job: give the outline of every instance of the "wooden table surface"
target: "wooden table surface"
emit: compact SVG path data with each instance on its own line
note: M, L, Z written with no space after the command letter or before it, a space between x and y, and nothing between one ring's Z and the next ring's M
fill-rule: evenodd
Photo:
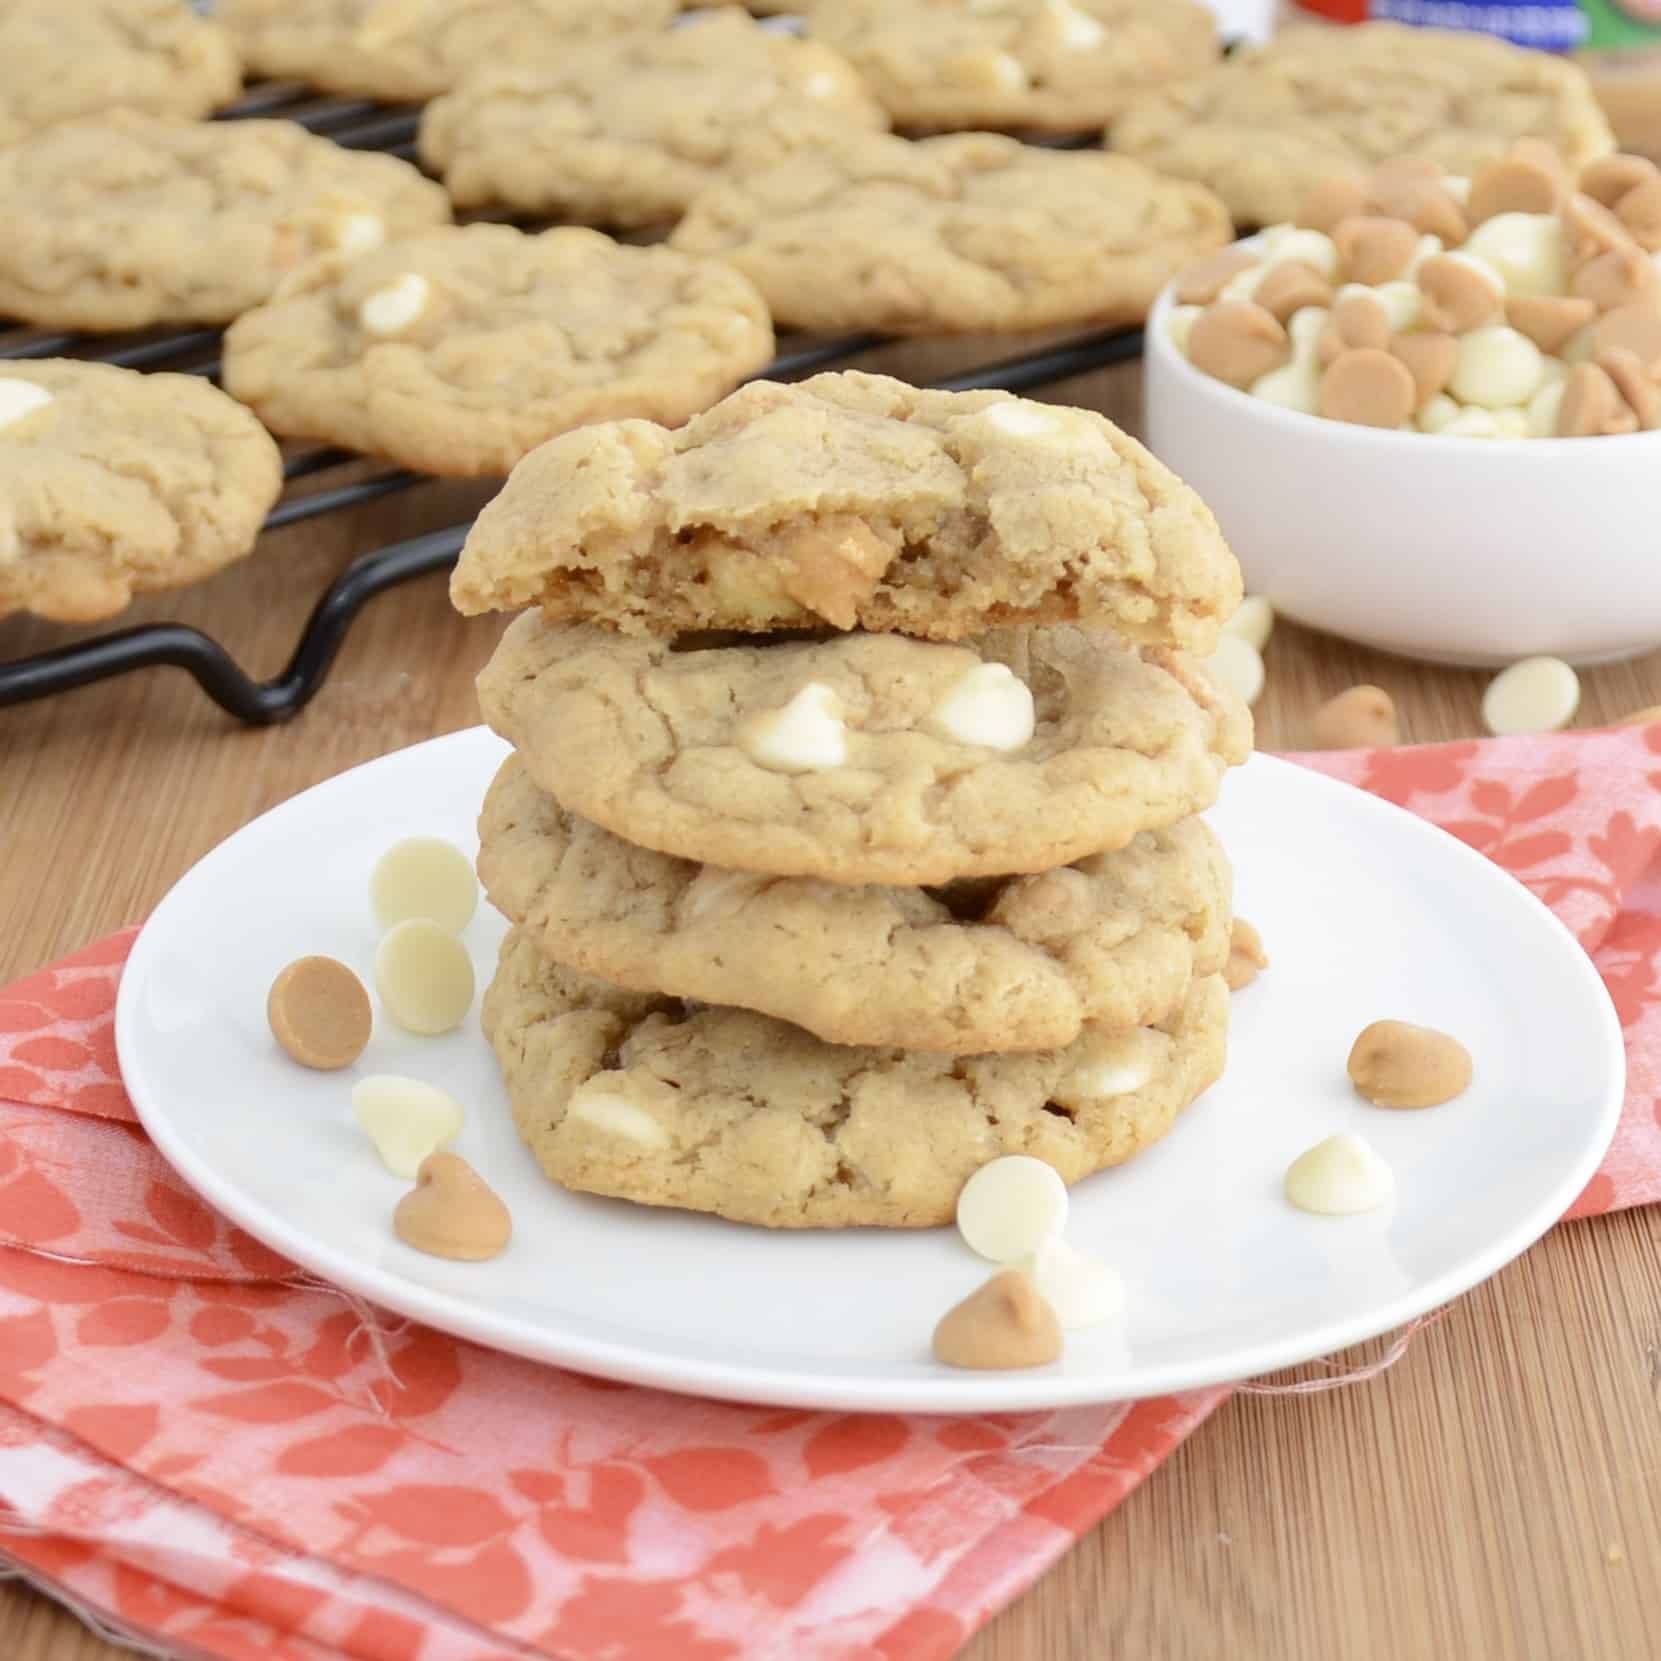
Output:
M1652 1661L1661 1651L1661 1207L1562 1227L1416 1337L1404 1360L1374 1381L1308 1397L1235 1396L1114 1514L966 1649L971 1661L1441 1661ZM378 599L358 623L323 694L292 724L257 732L231 725L181 673L163 670L0 714L0 982L143 915L192 862L249 819L319 780L381 753L476 721L471 684L501 625L452 615L439 577ZM351 554L460 518L482 495L473 487L437 486L277 535L252 562L186 594L143 603L124 622L173 617L207 627L261 675L278 670L319 587ZM1301 747L1308 715L1324 696L1363 679L1392 691L1415 741L1477 734L1481 675L1413 666L1282 625L1268 649L1268 686L1256 710L1264 748ZM0 1585L0 1657L5 1661L100 1661L120 1653L27 1589ZM1661 699L1661 654L1588 674L1580 724L1594 726ZM1104 409L1134 430L1139 415L1136 370L1122 369L1070 382L1047 395ZM0 661L63 640L66 633L19 620L0 624ZM976 352L917 347L900 367L922 377Z

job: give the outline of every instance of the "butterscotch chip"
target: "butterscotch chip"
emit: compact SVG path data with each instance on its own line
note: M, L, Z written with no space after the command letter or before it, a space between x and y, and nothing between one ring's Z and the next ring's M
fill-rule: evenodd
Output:
M485 1261L501 1255L511 1240L512 1222L508 1208L466 1160L452 1153L436 1152L423 1159L417 1175L417 1185L395 1207L393 1229L403 1242L426 1254L461 1261Z
M1366 180L1356 173L1336 175L1322 180L1312 187L1305 196L1294 217L1294 222L1300 227L1318 230L1329 235L1340 222L1365 211L1367 192Z
M1438 162L1427 156L1415 155L1398 155L1381 160L1369 176L1369 187L1387 190L1431 182L1439 182L1445 177L1444 170Z
M1055 1313L1027 1273L1009 1269L997 1275L947 1313L936 1326L932 1340L934 1358L946 1365L969 1370L1007 1370L1047 1365L1059 1359L1062 1349L1061 1331Z
M268 994L267 1011L271 1031L284 1051L300 1065L317 1070L340 1070L355 1062L369 1042L373 1023L372 1010L367 990L349 967L327 956L308 956L290 964L278 974Z
M1616 215L1587 195L1578 192L1571 195L1561 209L1561 218L1573 257L1584 261L1606 251L1631 248L1635 243L1632 235Z
M1375 171L1367 187L1365 212L1410 222L1420 233L1434 235L1450 246L1463 242L1468 232L1467 218L1462 205L1443 187L1439 168L1428 178L1382 168Z
M1330 750L1391 746L1400 742L1400 729L1396 709L1389 694L1377 686L1365 684L1349 688L1324 702L1311 719L1311 735L1317 748Z
M1413 377L1405 365L1390 353L1373 348L1352 348L1339 355L1326 370L1320 385L1319 412L1327 418L1394 430L1415 410L1416 387Z
M1423 317L1433 328L1457 334L1466 332L1492 319L1501 309L1504 294L1493 282L1465 261L1447 254L1438 254L1424 261L1417 274L1417 282L1423 298Z
M1622 199L1632 190L1649 182L1661 180L1661 171L1650 159L1630 154L1612 154L1593 161L1582 170L1578 184L1579 190L1614 211Z
M1560 173L1537 160L1517 155L1514 149L1510 154L1483 167L1473 176L1467 206L1467 217L1473 226L1503 213L1547 214L1557 211L1564 193L1564 183Z
M1636 430L1636 417L1626 404L1617 386L1606 370L1594 363L1583 363L1572 368L1565 382L1556 425L1556 436L1590 436L1616 434Z
M1505 302L1506 321L1536 344L1544 352L1555 355L1572 336L1596 316L1598 310L1591 300L1569 296L1537 295L1512 295Z
M1407 368L1414 381L1416 412L1445 389L1451 380L1459 355L1458 340L1447 333L1426 332L1417 334L1399 335L1392 340L1390 350Z
M1559 179L1567 187L1573 183L1573 172L1565 160L1565 150L1543 138L1526 134L1513 139L1506 154L1521 161L1538 166Z
M1399 1021L1389 1020L1372 1023L1356 1037L1346 1065L1355 1090L1374 1105L1396 1109L1417 1109L1443 1104L1466 1090L1474 1071L1469 1053L1456 1039L1440 1031Z
M1340 296L1333 308L1330 321L1343 347L1385 349L1389 344L1392 332L1389 314L1383 303L1374 294L1354 293Z
M1254 303L1268 311L1283 324L1297 311L1306 307L1327 307L1333 299L1333 290L1323 275L1307 262L1291 258L1277 263L1258 285L1252 297Z
M1174 291L1176 300L1182 304L1207 305L1216 299L1227 282L1240 272L1259 263L1259 257L1250 250L1236 246L1228 246L1209 254L1187 266L1178 274Z
M1654 378L1661 378L1661 310L1646 304L1634 304L1613 309L1598 319L1593 332L1593 356L1613 348L1625 348L1634 353L1645 373Z
M1346 280L1372 286L1390 281L1404 274L1418 246L1419 235L1414 226L1403 220L1363 214L1342 221L1332 232Z
M1645 373L1635 353L1625 347L1611 347L1599 353L1594 362L1609 375L1627 406L1632 410L1640 430L1654 430L1661 422L1661 385Z
M1197 317L1189 338L1188 352L1191 362L1205 373L1243 390L1263 375L1289 361L1290 344L1283 324L1268 310L1252 301L1216 301Z
M1645 251L1652 253L1661 251L1661 175L1647 179L1621 197L1615 207L1616 216Z
M1636 304L1652 295L1657 287L1656 268L1647 254L1635 245L1600 253L1579 267L1570 282L1574 296L1591 300L1601 312Z
M1258 930L1247 920L1238 916L1233 918L1229 956L1223 971L1225 983L1231 992L1238 991L1253 982L1261 971L1270 965Z

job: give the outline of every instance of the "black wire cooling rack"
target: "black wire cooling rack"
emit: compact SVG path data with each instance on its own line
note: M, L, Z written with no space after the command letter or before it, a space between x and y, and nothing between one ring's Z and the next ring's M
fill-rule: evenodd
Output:
M192 626L160 623L131 627L0 664L0 707L23 703L155 666L181 667L226 713L251 726L274 724L297 714L319 692L352 623L370 600L390 588L453 565L470 526L463 523L363 554L342 569L317 602L283 671L267 682L252 679L217 641ZM271 85L255 87L218 119L277 118L291 120L348 148L374 149L413 160L419 113L362 101L315 97L300 87ZM199 328L110 338L0 328L0 361L72 356L123 367L217 376L221 330ZM1135 329L1091 333L930 382L943 389L1021 392L1141 356L1142 331ZM421 474L389 468L331 486L325 475L365 459L337 448L317 448L290 456L285 465L285 493L264 524L268 531L347 509L425 482ZM843 363L887 343L882 336L862 335L831 339L789 338L762 376L785 381Z

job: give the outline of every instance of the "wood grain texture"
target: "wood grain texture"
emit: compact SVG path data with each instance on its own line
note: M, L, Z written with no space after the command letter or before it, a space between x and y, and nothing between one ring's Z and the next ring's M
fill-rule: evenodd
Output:
M968 1661L1406 1661L1445 1656L1485 1661L1653 1661L1661 1635L1661 1208L1563 1227L1417 1337L1398 1366L1371 1383L1305 1397L1237 1396L1110 1517L966 1649ZM181 674L165 670L0 714L0 980L12 978L144 914L196 858L259 812L354 763L476 720L470 681L492 648L501 624L453 616L438 577L377 600L357 625L322 696L291 725L254 733L231 725ZM455 520L479 499L475 489L438 486L276 536L254 560L189 593L146 601L122 622L171 617L207 627L261 674L277 670L325 578L355 552ZM1268 649L1269 684L1256 712L1264 748L1299 748L1316 703L1347 685L1372 680L1394 694L1414 741L1476 735L1482 675L1414 666L1282 625ZM120 1653L43 1599L19 1586L0 1586L2 1661L111 1661ZM1661 653L1587 675L1581 725L1598 725L1661 699ZM1140 408L1134 369L1079 379L1047 395L1100 408L1135 430ZM1010 343L914 346L884 361L920 378L1014 351ZM71 633L16 619L0 624L0 659L62 642Z

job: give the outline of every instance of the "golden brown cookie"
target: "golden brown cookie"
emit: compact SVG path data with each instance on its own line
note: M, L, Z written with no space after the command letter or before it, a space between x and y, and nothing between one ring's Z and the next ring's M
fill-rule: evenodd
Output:
M1214 15L1197 0L968 0L814 0L808 22L813 35L846 54L899 126L938 129L995 128L1075 133L1109 123L1129 99L1147 88L1201 72L1215 62L1219 51Z
M503 475L534 445L586 423L631 415L675 425L719 398L771 360L774 340L766 306L746 277L726 264L656 247L624 246L594 231L568 227L530 236L506 225L477 224L398 239L364 256L332 255L290 276L270 301L241 317L225 336L224 385L279 434L327 440L442 476Z
M312 255L335 249L361 251L387 238L449 221L449 205L442 191L407 163L385 155L347 150L290 122L245 120L207 125L116 111L108 116L58 125L0 154L0 313L46 327L118 330L172 322L224 323L267 298L283 277Z
M882 377L850 372L818 376L791 386L755 381L674 432L637 421L598 425L550 442L528 456L472 528L451 583L452 601L465 613L542 604L550 617L601 621L628 633L856 626L950 639L1009 624L1078 620L1136 639L1208 652L1240 597L1240 572L1207 507L1138 443L1094 412L1028 402L999 392L932 392Z
M827 47L763 27L738 8L726 8L670 32L571 47L552 62L504 63L477 72L427 108L420 130L421 157L443 178L458 207L502 204L526 213L603 225L644 226L676 220L700 191L719 178L734 144L778 113L799 124L816 112L827 129L887 127L887 120L847 62Z
M249 552L282 483L278 448L252 415L200 376L145 373L72 360L31 360L0 365L0 617L21 610L65 622L92 622L120 612L137 592L178 587L201 579Z
M16 143L35 131L65 120L122 107L186 119L200 118L237 97L243 81L237 55L226 32L216 23L198 15L185 0L5 0L0 5L0 147Z
M1574 168L1612 149L1614 140L1583 71L1572 62L1484 37L1380 22L1345 28L1295 27L1261 47L1243 50L1204 74L1148 92L1129 104L1111 128L1112 147L1164 172L1209 185L1242 225L1268 225L1293 219L1313 186L1339 173L1360 174L1390 157L1413 156L1434 160L1452 173L1468 175L1524 134L1548 140Z
M478 683L481 708L490 726L519 749L534 780L566 807L628 841L704 864L849 884L940 885L964 877L1042 871L1127 844L1141 831L1165 827L1212 804L1222 772L1250 752L1250 718L1243 704L1183 653L1129 650L1075 628L1014 631L955 646L878 634L853 634L822 641L677 649L663 640L625 638L595 627L551 625L531 613L512 623ZM1003 718L1025 701L1028 737Z
M757 283L779 323L817 331L870 330L904 333L1024 331L1068 324L1141 322L1162 285L1188 261L1223 245L1233 233L1225 208L1204 188L1161 177L1122 157L1041 149L988 133L913 141L857 130L766 133L737 155L732 174L699 195L672 236L674 247L728 259Z
M568 971L539 955L525 930L513 930L504 941L498 971L483 1003L483 1025L502 1068L517 1129L548 1177L567 1188L694 1210L769 1227L926 1227L950 1222L961 1186L987 1160L1016 1152L1043 1158L1069 1183L1128 1159L1166 1133L1178 1114L1222 1073L1226 1049L1228 994L1220 976L1197 978L1180 1008L1159 1025L1114 1033L1091 1029L1065 1049L969 1058L832 1044L767 1016L627 992Z

